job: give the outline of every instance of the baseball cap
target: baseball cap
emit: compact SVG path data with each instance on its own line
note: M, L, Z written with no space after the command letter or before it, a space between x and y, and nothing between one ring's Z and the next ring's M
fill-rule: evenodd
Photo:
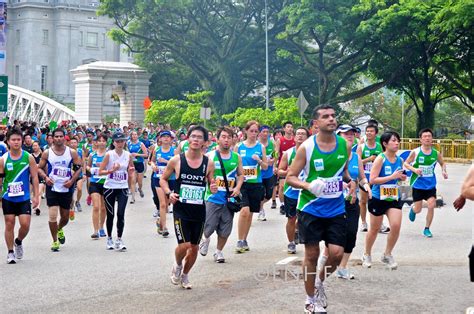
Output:
M347 124L343 124L339 126L336 131L336 134L343 133L350 131L356 131L356 128L351 125Z
M164 136L168 136L172 137L172 135L170 131L165 130L165 131L160 132L159 138L160 137Z
M124 133L121 132L117 132L113 134L112 139L114 141L123 141L127 140L127 138L124 134Z

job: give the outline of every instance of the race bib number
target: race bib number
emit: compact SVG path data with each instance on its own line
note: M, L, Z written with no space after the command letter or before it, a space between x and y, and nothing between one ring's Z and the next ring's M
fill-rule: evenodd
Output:
M419 166L419 167L422 171L422 176L425 177L433 177L434 173L433 172L433 167L431 166Z
M323 192L323 194L319 197L322 198L336 198L340 196L343 190L343 182L342 177L338 176L340 177L324 178L317 178L322 180L325 182L325 186Z
M215 181L216 184L218 188L218 191L226 191L225 182L223 176L216 176ZM228 178L229 190L231 190L235 185L235 179L233 178Z
M191 204L202 205L204 202L204 196L206 188L204 187L182 184L180 188L179 195L179 201L182 203Z
M124 171L117 171L110 174L109 173L109 178L115 181L120 182L126 181L128 176L126 172Z
M11 197L17 197L22 196L24 195L23 182L13 182L8 184L8 196Z
M99 168L97 167L92 167L90 173L91 171L91 175L96 176L100 175L99 174Z
M393 201L398 200L399 196L399 188L397 184L388 184L384 185L381 185L380 188L380 199L382 200Z
M71 169L69 168L56 166L56 167L53 168L53 175L57 177L58 178L70 178L71 176Z
M252 180L258 179L257 178L257 166L245 166L244 165L243 170L245 181Z
M370 172L372 168L373 162L366 162L368 163L364 164L364 173L370 174Z

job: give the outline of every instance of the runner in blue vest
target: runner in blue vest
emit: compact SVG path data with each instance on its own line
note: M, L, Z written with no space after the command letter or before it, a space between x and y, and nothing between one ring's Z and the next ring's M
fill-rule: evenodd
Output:
M31 219L31 208L37 208L39 204L39 184L35 159L22 149L23 134L19 128L12 128L7 132L6 139L11 150L0 158L0 172L3 193L2 204L5 223L5 239L8 251L7 260L7 264L15 264L17 259L23 259L23 247L22 242L29 232ZM18 216L20 226L17 238L14 237L15 221L16 216ZM33 195L30 194L30 180L31 178L33 189Z

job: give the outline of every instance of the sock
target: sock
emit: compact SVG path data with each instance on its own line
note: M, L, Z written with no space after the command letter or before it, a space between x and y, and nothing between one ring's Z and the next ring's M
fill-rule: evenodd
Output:
M8 250L8 253L14 253L14 250Z
M184 280L188 279L188 274L182 273L182 279Z
M221 250L216 249L216 253L221 253Z
M423 229L428 230L429 230L429 227L426 227Z
M295 241L290 241L290 244L295 244Z
M314 296L311 296L307 295L306 299L306 303L314 303Z
M18 246L22 245L22 241L17 238L15 240L15 244L19 245Z

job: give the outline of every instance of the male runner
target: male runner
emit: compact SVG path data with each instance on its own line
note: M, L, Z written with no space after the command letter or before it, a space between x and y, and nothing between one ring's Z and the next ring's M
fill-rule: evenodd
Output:
M258 141L262 144L266 151L266 153L268 168L261 171L262 179L262 183L264 190L264 198L261 203L260 207L260 211L258 216L258 220L262 221L266 221L265 211L263 207L265 203L272 199L274 184L275 186L275 172L277 168L277 164L275 144L273 140L269 138L270 134L270 127L266 125L260 126L260 131Z
M284 152L291 148L295 146L295 142L293 134L293 126L292 122L288 121L283 124L284 137L279 138L281 139L277 142L278 152L278 163L280 162ZM281 203L280 208L280 214L285 215L284 196L284 192L283 190L285 181L285 177L279 176L279 188L278 195Z
M191 289L192 285L189 281L188 275L197 258L198 250L198 245L201 239L206 217L206 210L204 202L204 198L207 185L210 183L209 188L212 194L217 193L217 186L214 182L214 163L202 154L202 148L208 140L208 132L203 126L196 126L188 130L188 141L189 145L188 149L185 153L175 156L169 161L164 173L160 179L160 185L170 200L174 205L173 213L174 219L175 233L179 244L175 250L175 261L171 275L171 282L176 285L180 284L185 289ZM175 191L171 191L169 187L168 181L173 172L176 174L177 182Z

